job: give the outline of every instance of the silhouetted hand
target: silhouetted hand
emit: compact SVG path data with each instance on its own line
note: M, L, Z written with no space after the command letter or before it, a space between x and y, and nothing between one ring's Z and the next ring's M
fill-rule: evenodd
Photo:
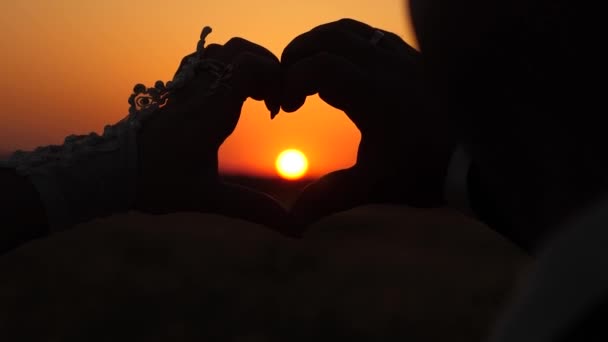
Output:
M210 212L242 217L258 222L270 224L284 216L284 209L269 197L247 189L221 182L218 177L217 151L221 144L233 131L239 119L243 103L249 97L264 101L272 114L279 111L280 64L278 58L265 48L240 38L233 38L224 45L212 44L205 48L203 57L218 63L221 69L216 72L226 76L220 83L215 76L207 70L197 70L193 78L171 94L166 106L142 127L138 140L140 148L140 173L138 187L138 209L150 212L166 212L190 210ZM195 53L184 58L176 74L180 72Z
M345 112L362 133L356 163L352 168L331 173L305 189L291 211L295 217L306 223L333 212L372 202L402 202L416 206L436 206L442 204L444 177L453 143L444 115L426 95L421 54L393 33L377 30L363 23L348 19L319 26L293 40L284 50L281 61L283 82L282 108L289 113L295 111L303 105L307 96L317 93L327 103Z

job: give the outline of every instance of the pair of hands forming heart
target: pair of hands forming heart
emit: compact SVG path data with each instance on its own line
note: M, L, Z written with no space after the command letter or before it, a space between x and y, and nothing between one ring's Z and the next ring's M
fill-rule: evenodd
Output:
M201 97L201 92L208 87L209 81L204 75L198 75L164 107L157 117L146 124L140 132L140 173L137 207L145 211L166 212L181 210L210 211L244 218L276 227L300 227L325 215L366 203L393 201L418 206L436 206L442 203L443 180L453 142L444 113L435 109L423 88L423 68L421 55L395 34L387 32L376 45L369 41L376 30L366 24L348 19L319 26L293 40L285 49L280 60L265 48L240 38L233 38L224 45L211 44L205 48L203 56L234 65L228 89L224 89L209 97ZM305 189L289 213L268 196L219 181L217 166L217 150L236 127L244 101L249 97L265 102L273 117L282 109L287 112L294 112L304 104L306 97L317 93L328 104L345 112L362 133L355 166L328 174Z

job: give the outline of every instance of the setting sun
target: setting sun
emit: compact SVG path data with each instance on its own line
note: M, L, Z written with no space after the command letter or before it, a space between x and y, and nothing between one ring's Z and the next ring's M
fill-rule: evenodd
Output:
M299 179L305 175L308 169L308 161L305 155L301 151L294 149L289 149L280 153L276 160L276 163L275 163L277 171L281 177L291 180Z

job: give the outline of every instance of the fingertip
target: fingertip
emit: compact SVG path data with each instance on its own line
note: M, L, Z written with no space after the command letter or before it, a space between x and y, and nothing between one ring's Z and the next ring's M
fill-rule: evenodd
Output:
M291 99L287 101L284 101L281 105L281 109L287 113L291 113L296 111L301 107L303 106L306 100L306 97L296 97L298 98Z
M280 62L282 66L283 67L287 66L291 64L292 56L293 55L295 50L297 50L299 43L303 38L306 34L302 34L291 40L285 48L284 48L279 57Z
M277 107L273 109L270 111L271 117L271 119L273 119L279 114L280 110L280 106L277 106Z
M265 100L265 104L267 109L270 111L270 116L273 120L280 111L280 104L277 102L269 100Z
M221 53L222 49L223 46L219 44L213 43L207 45L204 50L204 57L209 58L213 58L218 59Z
M264 47L239 37L233 37L225 44L226 52L232 59L244 52L248 52L255 55L266 58L275 62L279 65L280 62L277 56L272 53L271 51Z
M233 61L233 65L235 65L231 82L234 88L234 91L239 93L246 97L250 97L256 100L264 100L268 109L272 112L278 112L278 107L280 107L280 66L278 62L268 56L260 55L247 51L239 54Z

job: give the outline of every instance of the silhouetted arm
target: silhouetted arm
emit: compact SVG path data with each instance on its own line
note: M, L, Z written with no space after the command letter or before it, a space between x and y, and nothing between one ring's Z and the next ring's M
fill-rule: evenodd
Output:
M0 167L0 187L2 191L0 194L0 204L1 208L0 213L0 254L4 253L28 241L48 235L49 229L44 208L37 191L31 183L24 177L18 175L13 168Z
M279 109L280 64L278 58L265 48L240 38L233 38L224 45L214 44L205 47L205 38L212 30L205 26L196 46L198 50L184 58L171 82L157 81L152 88L137 84L129 98L129 114L117 123L105 127L102 134L72 135L66 137L63 144L39 147L30 152L16 151L4 165L15 169L3 169L2 173L4 226L10 225L0 235L3 252L34 238L66 230L92 219L137 210L149 213L171 213L181 211L216 213L246 219L278 229L285 229L286 209L270 197L250 189L224 183L218 178L217 152L222 143L233 131L238 121L243 103L248 97L264 101L273 116Z

